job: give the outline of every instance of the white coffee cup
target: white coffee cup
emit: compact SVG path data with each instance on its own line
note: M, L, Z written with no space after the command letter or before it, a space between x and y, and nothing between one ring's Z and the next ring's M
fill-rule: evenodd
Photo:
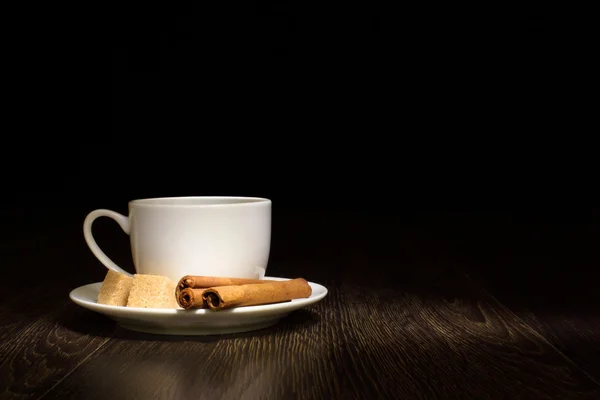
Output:
M109 269L130 275L111 260L98 246L92 234L92 224L99 216L113 218L121 227L125 233L129 234L134 266L137 273L166 276L175 281L186 275L204 275L261 279L265 274L269 257L271 238L271 201L265 198L245 197L172 197L133 200L128 203L129 217L110 210L98 209L88 213L83 225L84 237L93 254Z

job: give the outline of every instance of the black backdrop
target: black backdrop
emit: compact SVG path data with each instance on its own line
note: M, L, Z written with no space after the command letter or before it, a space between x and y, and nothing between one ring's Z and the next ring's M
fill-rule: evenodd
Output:
M211 10L196 6L154 6L114 8L103 25L98 46L87 46L86 36L68 51L72 59L92 52L94 57L66 73L66 79L82 89L46 134L15 134L15 144L4 148L6 214L40 212L51 215L58 209L79 218L83 212L99 207L117 207L124 212L128 200L139 197L224 194L271 197L279 210L402 214L455 211L512 213L513 218L588 221L596 203L589 184L596 159L583 155L594 149L580 141L575 147L567 146L564 138L578 131L583 119L567 110L560 71L566 59L576 65L581 54L576 49L585 33L586 25L554 9L387 10L355 7L315 9L283 2L275 4L247 4L243 8Z

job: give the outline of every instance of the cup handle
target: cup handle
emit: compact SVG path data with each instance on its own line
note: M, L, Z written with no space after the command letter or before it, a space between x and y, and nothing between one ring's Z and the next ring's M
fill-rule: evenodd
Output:
M109 217L117 222L126 234L130 234L130 223L129 218L111 210L103 209L98 209L89 213L84 220L83 230L85 241L92 252L98 259L103 264L108 268L116 272L122 273L131 276L133 275L124 270L117 265L100 249L95 240L92 233L92 225L95 220L100 217Z

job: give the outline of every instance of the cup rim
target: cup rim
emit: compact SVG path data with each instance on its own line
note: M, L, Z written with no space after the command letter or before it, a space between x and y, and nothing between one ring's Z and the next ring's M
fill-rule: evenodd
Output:
M159 208L166 207L187 207L194 208L217 207L229 207L250 206L271 203L270 199L261 197L239 196L174 196L170 197L156 197L135 199L128 202L129 206L140 207L138 206ZM236 200L240 202L205 204L193 204L185 203L185 201L196 200L196 199L209 200ZM166 201L175 201L172 203L162 203ZM178 203L178 201L183 201L183 203Z

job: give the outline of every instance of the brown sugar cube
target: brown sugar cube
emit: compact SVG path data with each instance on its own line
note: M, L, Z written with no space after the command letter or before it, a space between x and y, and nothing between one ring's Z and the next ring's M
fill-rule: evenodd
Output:
M158 308L179 308L176 300L175 293L176 283L172 281L168 278L163 276L144 274L135 274L133 284L130 291L127 303L127 307Z
M108 270L99 292L97 302L100 304L119 306L126 306L131 288L134 281L132 277L112 270Z

